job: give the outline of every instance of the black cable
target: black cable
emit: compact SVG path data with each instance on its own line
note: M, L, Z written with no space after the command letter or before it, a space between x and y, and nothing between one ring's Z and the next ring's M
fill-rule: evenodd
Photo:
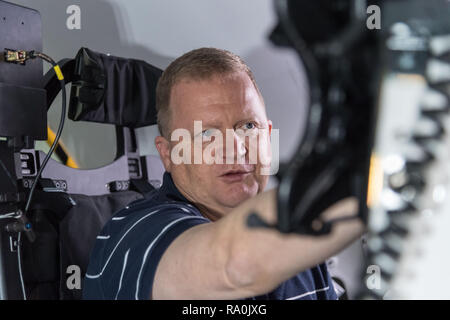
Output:
M43 53L31 51L26 53L27 59L33 59L38 57L46 61L52 65L55 72L59 80L61 86L62 96L62 104L61 117L57 132L54 140L49 151L45 157L38 171L31 187L25 207L23 215L25 216L25 219L31 204L32 199L36 186L41 175L48 162L57 146L62 133L65 121L66 107L66 95L65 82L60 68L54 60L50 57ZM27 300L23 276L22 272L21 255L21 232L18 232L17 247L18 263L19 273L24 300Z
M49 151L44 159L34 180L25 206L24 213L27 214L30 206L33 194L41 174L50 158L57 146L64 126L66 109L66 97L65 82L63 78L59 80L61 86L62 96L62 106L61 117L57 132L55 138L51 147ZM38 57L50 63L53 67L58 76L58 70L60 70L58 66L54 60L48 56L42 53L36 52L38 53L32 52L30 56L32 57Z

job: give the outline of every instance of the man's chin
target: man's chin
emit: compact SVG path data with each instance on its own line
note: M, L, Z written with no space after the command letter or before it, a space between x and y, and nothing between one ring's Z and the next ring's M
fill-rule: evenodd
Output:
M246 189L248 190L243 189L245 190L231 190L220 195L222 201L221 202L227 206L232 208L236 207L242 203L256 195L256 191Z

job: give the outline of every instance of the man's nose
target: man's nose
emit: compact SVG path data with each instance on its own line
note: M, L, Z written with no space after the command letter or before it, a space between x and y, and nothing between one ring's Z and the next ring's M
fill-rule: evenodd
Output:
M236 163L240 160L244 160L248 152L247 147L245 141L245 137L241 137L233 130L228 130L225 139L226 140L224 146L223 155L225 163Z

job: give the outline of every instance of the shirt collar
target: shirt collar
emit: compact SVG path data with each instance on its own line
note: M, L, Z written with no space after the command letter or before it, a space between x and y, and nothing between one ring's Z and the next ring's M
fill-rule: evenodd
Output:
M186 202L191 204L191 203L177 188L174 183L170 173L166 171L165 170L163 177L163 183L161 187L160 188L160 193L164 196L170 199L178 201Z

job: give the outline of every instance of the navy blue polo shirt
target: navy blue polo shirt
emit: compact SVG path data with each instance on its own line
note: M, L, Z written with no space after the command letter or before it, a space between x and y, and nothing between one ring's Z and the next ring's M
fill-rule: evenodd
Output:
M134 202L116 213L104 227L98 236L91 255L83 286L83 299L150 299L152 286L157 266L164 252L175 238L189 228L204 223L212 222L201 215L200 211L181 194L174 184L170 174L165 171L161 188L152 192L149 197ZM257 297L251 297L247 299L337 299L330 276L324 263L303 272L283 283L273 291Z

